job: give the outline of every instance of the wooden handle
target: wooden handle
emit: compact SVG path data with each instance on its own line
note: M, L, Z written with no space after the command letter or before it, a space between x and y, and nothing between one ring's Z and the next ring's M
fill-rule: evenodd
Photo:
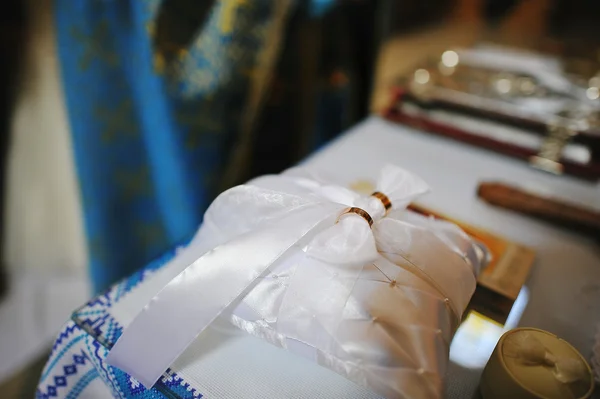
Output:
M600 212L577 205L568 203L555 199L536 195L517 188L500 183L490 182L484 182L479 185L478 190L478 196L490 204L543 219L547 221L585 233L590 233L597 237L600 237Z

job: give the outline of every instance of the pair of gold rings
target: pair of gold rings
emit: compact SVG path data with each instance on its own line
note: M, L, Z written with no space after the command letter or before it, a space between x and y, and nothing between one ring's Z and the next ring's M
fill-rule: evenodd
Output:
M373 220L369 213L361 208L357 207L349 207L344 209L335 222L337 223L343 215L347 214L352 213L356 214L363 218L370 225L368 226L372 228ZM370 195L380 200L385 209L385 215L387 215L392 208L392 204L389 198L384 194L380 192L375 192Z

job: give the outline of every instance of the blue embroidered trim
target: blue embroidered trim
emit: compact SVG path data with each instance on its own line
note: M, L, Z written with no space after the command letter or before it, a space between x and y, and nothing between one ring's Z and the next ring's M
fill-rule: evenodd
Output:
M74 325L67 325L64 331L60 334L54 347L59 350L44 372L45 379L68 350L73 349L73 345L85 337L85 347L83 351L89 355L87 359L94 368L95 372L94 378L100 377L111 390L116 397L127 398L150 398L161 399L167 397L176 397L182 399L199 399L203 396L186 381L170 370L157 383L154 388L149 390L127 374L116 368L110 366L104 361L108 351L121 334L123 329L110 314L108 310L125 295L175 256L177 250L172 250L150 264L144 269L134 274L129 278L107 290L101 295L91 300L73 314ZM45 393L38 391L37 397L41 399L48 399L56 396L56 388L67 382L59 376L54 385L48 385ZM88 384L93 379L86 373L77 384ZM75 365L68 365L69 375L74 374L78 371ZM61 349L60 344L70 337L73 341L66 341L66 347ZM81 337L72 338L73 332L81 332ZM87 378L91 378L89 382L82 381ZM76 397L74 392L71 397Z
M78 342L85 338L85 337L86 336L82 335L80 336L75 338L66 345L56 356L45 368L45 370L42 375L40 381L44 381L57 362L61 360L64 354L74 345Z
M65 398L66 399L76 399L79 395L93 380L99 376L96 369L91 369L81 378Z
M65 330L60 333L55 342L52 348L53 353L61 343L62 344L63 340L69 337L74 331L79 329L79 327L75 324L68 326Z
M73 354L73 363L68 364L63 366L63 374L55 375L54 378L54 384L46 384L46 392L42 393L40 389L37 390L36 395L37 398L46 399L53 397L56 397L58 393L58 389L66 387L68 378L77 374L77 370L78 366L86 366L86 361L90 361L90 359L82 349L81 354Z

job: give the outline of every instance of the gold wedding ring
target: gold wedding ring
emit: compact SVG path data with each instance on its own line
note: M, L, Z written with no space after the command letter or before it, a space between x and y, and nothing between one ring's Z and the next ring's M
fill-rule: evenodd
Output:
M376 191L371 194L371 196L376 198L380 200L383 205L385 209L385 215L387 215L391 209L392 208L392 204L389 198L385 194Z
M360 208L356 207L348 207L341 212L336 221L336 223L338 223L341 217L346 214L353 213L358 215L364 219L369 225L370 228L373 224L373 220L369 213Z

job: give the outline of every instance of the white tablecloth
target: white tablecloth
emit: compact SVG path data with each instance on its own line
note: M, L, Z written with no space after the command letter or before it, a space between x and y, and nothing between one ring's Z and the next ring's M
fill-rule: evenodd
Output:
M551 176L529 168L526 164L455 142L422 133L371 117L304 162L307 166L328 174L340 184L349 185L361 179L373 181L384 163L393 163L411 170L423 177L436 193L419 201L426 206L532 247L537 251L537 259L527 284L529 298L518 324L548 330L567 340L589 359L596 322L600 321L600 250L590 240L511 212L489 206L476 198L476 187L480 180L503 180L513 184L520 184L594 206L600 204L599 186L566 177ZM209 356L190 359L182 357L173 366L175 373L161 379L152 392L145 391L138 382L105 363L106 350L90 333L111 342L115 340L128 310L134 309L125 302L133 300L132 291L148 286L154 269L163 266L164 261L158 260L154 265L122 282L103 295L91 301L79 313L84 320L85 330L71 322L66 324L58 338L39 385L38 397L97 397L99 390L124 398L154 398L158 388L174 390L183 398L198 397L200 393L213 398L243 397L254 398L366 398L374 396L332 372L247 335L230 338L224 335L215 335L225 343L217 345L209 340L198 340L198 344L210 347ZM485 358L493 346L469 345L468 339L479 342L483 336L476 334L462 334L460 329L453 342L454 356L446 379L448 399L477 397L479 379ZM465 367L464 353L472 350L479 363ZM501 330L490 328L489 337L497 339ZM457 338L463 344L456 349ZM195 382L190 376L199 376Z
M377 117L371 117L349 131L336 141L307 160L306 164L330 174L344 184L354 183L358 176L373 180L381 166L388 162L404 167L422 177L432 188L432 194L419 199L420 204L463 221L531 247L536 251L536 260L526 285L529 295L529 300L518 324L546 330L566 339L589 360L596 326L600 321L600 245L587 238L513 212L491 206L476 197L477 184L482 181L502 181L600 209L600 185L570 177L555 176L533 169L523 162L455 141L417 131L413 129L388 122ZM448 398L470 398L476 393L482 368L466 368L452 361L446 381Z

